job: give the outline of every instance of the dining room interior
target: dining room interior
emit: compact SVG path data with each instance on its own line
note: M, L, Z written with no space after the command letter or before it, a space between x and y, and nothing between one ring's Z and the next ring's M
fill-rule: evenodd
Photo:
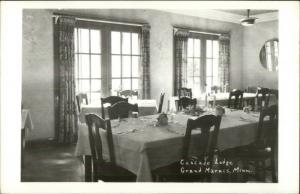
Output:
M200 10L146 9L23 9L22 30L22 94L21 181L26 182L233 182L244 183L249 182L278 183L278 109L279 89L278 85L279 55L278 10L269 9L204 9Z

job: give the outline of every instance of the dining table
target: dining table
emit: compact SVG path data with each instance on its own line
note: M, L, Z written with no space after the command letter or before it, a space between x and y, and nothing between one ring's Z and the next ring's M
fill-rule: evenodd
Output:
M138 111L139 116L142 116L156 114L157 112L157 103L155 99L128 99L128 102L132 104L136 104L138 105L139 113ZM101 102L99 101L89 104L81 104L81 111L79 115L79 120L84 123L85 121L84 115L88 113L93 113L97 114L101 116L102 114L102 109ZM107 107L110 105L108 104L104 104L105 113L107 116Z
M162 126L157 123L158 114L143 116L136 118L129 118L122 120L111 120L113 139L113 143L115 151L116 164L132 172L137 175L136 182L153 182L152 170L166 166L180 160L182 151L184 137L186 129L186 124L188 119L195 119L198 117L181 112L167 114L169 124ZM225 109L225 113L222 117L218 139L218 149L221 150L249 144L255 140L257 127L259 116L258 112L252 112L247 113L240 110ZM84 156L89 159L85 161L86 182L91 180L91 161L90 157L91 153L88 135L88 129L85 123L79 124L78 139L75 151L75 156ZM200 147L196 140L201 135L201 131L199 130L192 133L190 149L190 155L198 155ZM103 156L108 159L109 156L105 130L100 130L100 133L103 145ZM214 109L208 109L200 115L210 114L215 114Z
M204 106L213 105L213 104L215 100L215 105L226 106L227 106L229 97L229 93L228 92L226 93L216 93L202 94L199 96L194 98L198 99L197 100L197 105ZM243 95L243 105L246 106L250 105L254 107L257 106L256 93L250 93L244 92ZM177 103L179 99L178 96L171 96L168 103L169 103L168 107L170 111L177 111ZM276 96L272 94L271 94L269 102L269 105L276 104L277 102ZM260 100L261 96L259 96L259 98Z

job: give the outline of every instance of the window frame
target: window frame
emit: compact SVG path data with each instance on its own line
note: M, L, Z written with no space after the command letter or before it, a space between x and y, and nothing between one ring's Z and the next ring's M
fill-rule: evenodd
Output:
M109 96L112 94L111 87L112 89L112 77L111 44L111 32L114 31L124 32L137 33L139 34L139 58L141 55L141 43L140 39L141 35L141 27L139 26L133 26L122 24L102 23L104 22L86 21L80 20L76 21L75 29L82 28L101 30L101 35L100 39L101 43L101 86L100 96L102 97ZM91 91L91 80L95 78L93 78L89 77L90 83L89 81L90 87L89 85ZM140 65L140 59L137 64ZM136 79L140 80L140 76ZM76 86L78 86L77 82L76 81ZM132 74L132 68L131 70L131 76ZM78 42L78 38L77 36L77 40ZM89 46L90 48L90 44L89 42ZM75 76L75 78L79 78L77 77ZM75 90L78 91L78 89ZM91 71L90 74L91 76Z
M207 63L207 53L206 46L207 40L213 40L211 41L218 40L219 40L219 35L201 33L191 32L190 31L188 39L189 38L196 39L200 39L200 76L196 76L200 78L200 93L204 93L210 91L210 89L206 88L207 82L206 84L207 75L206 77ZM187 67L188 66L184 67L186 70L186 79L187 77ZM187 59L189 58L187 54ZM188 49L188 44L187 47ZM214 76L209 76L212 77ZM188 54L188 51L187 52Z

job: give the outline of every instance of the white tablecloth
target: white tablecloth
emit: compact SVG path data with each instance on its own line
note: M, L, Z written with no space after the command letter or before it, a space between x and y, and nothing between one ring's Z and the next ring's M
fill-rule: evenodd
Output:
M117 164L131 171L137 175L137 182L147 182L152 181L151 170L167 165L179 160L181 158L183 137L185 133L187 119L191 117L182 113L174 115L172 120L170 115L169 121L173 120L173 122L166 126L160 127L155 126L157 115L144 116L136 119L132 118L125 121L112 121L113 140L115 148ZM228 110L222 119L218 141L218 146L220 150L248 144L254 141L255 137L259 114L248 114L241 111L232 111ZM91 154L90 150L87 125L81 124L79 128L78 140L75 152L76 156L90 155ZM199 149L195 140L199 135L199 132L192 134L191 147L191 153L196 154ZM108 156L106 142L106 138L103 139L104 148L103 152L106 158ZM105 137L106 133L102 130L101 135Z
M31 117L30 111L27 109L22 109L21 116L22 114L21 127L22 131L23 129L27 129L31 131L32 129L33 131L34 127Z
M151 99L149 100L145 100L129 99L129 103L134 104L138 104L139 112L139 116L152 115L157 113L157 105L156 100ZM94 113L100 115L98 116L102 116L101 107L101 103L97 102L99 103L94 103L86 105L82 104L81 107L81 112L79 116L80 122L84 123L85 121L84 115L87 113ZM104 105L105 110L106 112L106 109L107 105Z

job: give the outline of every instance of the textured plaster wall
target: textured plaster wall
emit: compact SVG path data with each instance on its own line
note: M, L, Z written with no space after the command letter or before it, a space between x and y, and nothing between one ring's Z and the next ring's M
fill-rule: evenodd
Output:
M256 25L249 27L245 27L244 30L243 41L244 45L243 54L243 81L244 79L243 85L245 89L248 86L258 86L270 88L278 89L278 72L270 72L265 69L260 63L259 56L260 50L266 41L270 39L279 37L278 32L278 21L274 21L270 22L257 23ZM279 42L280 45L280 39Z
M135 22L149 23L151 27L150 35L151 95L158 101L161 89L166 92L164 110L167 104L167 100L173 93L173 26L186 27L205 31L222 32L230 32L231 36L231 51L230 82L232 88L243 88L243 79L242 75L243 71L243 29L241 25L175 14L153 10L72 10L64 11L60 10L60 12L77 14L83 16L91 16L104 19ZM54 137L54 83L53 30L51 14L54 10L25 10L23 14L23 89L22 95L24 106L31 109L33 121L35 125L35 130L30 136L31 139L41 139Z
M23 49L22 84L22 101L24 105L24 108L30 108L32 119L34 126L34 131L29 134L29 139L42 139L54 137L54 76L53 37L53 27L51 15L52 13L45 11L28 11L24 10L23 15L23 40L22 45Z

